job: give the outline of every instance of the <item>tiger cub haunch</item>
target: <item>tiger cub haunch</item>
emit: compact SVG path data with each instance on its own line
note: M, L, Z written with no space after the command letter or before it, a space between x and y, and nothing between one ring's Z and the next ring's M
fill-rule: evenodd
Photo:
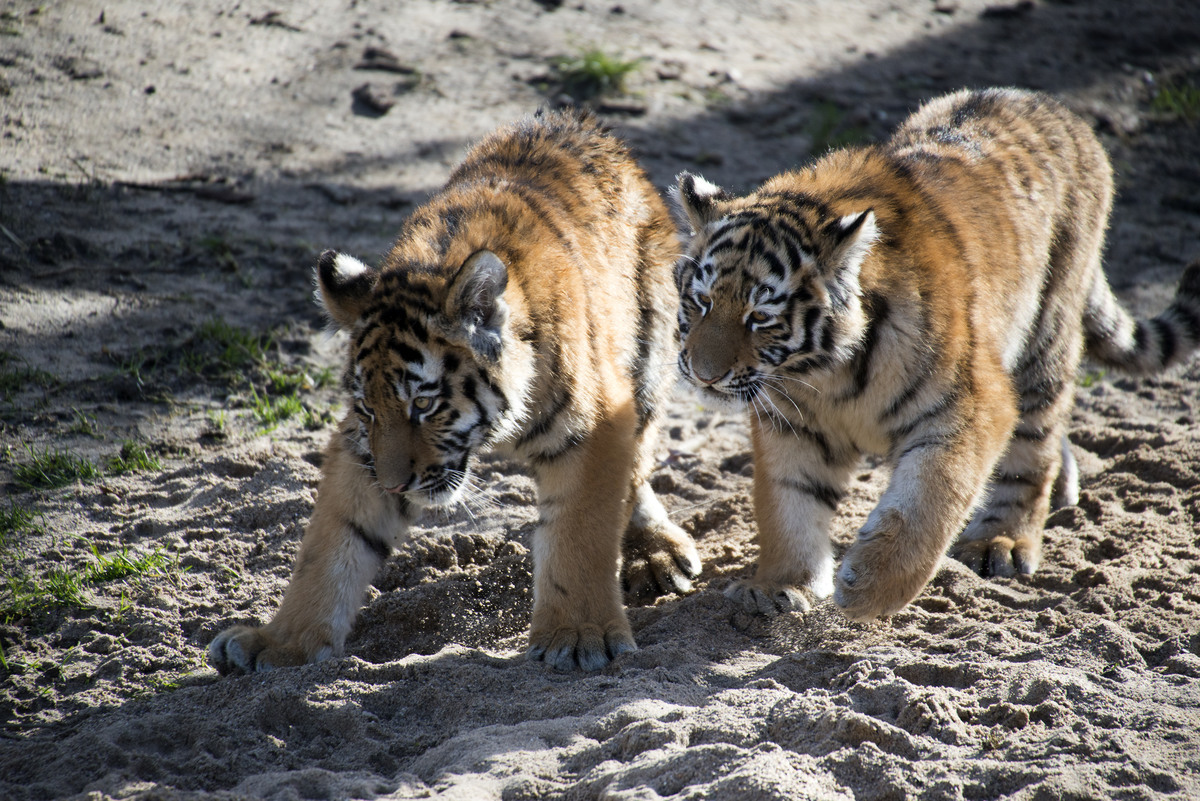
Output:
M756 574L726 591L748 610L773 615L831 595L850 618L863 620L897 611L921 592L956 534L955 555L983 576L1033 572L1039 564L1043 524L1051 503L1072 504L1077 498L1077 472L1065 437L1077 367L1084 352L1105 365L1145 374L1185 360L1200 342L1200 261L1186 268L1172 307L1152 321L1134 321L1116 302L1101 268L1101 250L1112 197L1111 168L1102 146L1084 122L1049 97L1011 89L955 93L924 105L885 144L831 153L805 169L776 176L746 197L734 197L696 176L681 174L674 198L695 236L677 268L682 373L707 396L748 408L754 452L754 495L760 550ZM857 460L865 452L885 455L894 469L889 485L846 553L835 578L828 528Z
M635 645L621 599L622 546L626 581L638 595L688 590L701 565L691 538L672 522L646 482L675 349L673 265L678 255L677 233L667 208L625 148L586 114L563 112L537 116L485 138L452 173L445 188L412 215L378 270L331 251L322 255L317 268L318 296L333 323L349 332L349 353L343 381L351 407L326 449L317 500L283 601L275 617L262 628L235 627L222 632L210 646L210 659L222 672L249 672L339 655L369 583L422 507L455 504L470 485L471 455L488 448L525 459L538 483L539 525L534 536L534 597L529 655L562 668L596 669Z

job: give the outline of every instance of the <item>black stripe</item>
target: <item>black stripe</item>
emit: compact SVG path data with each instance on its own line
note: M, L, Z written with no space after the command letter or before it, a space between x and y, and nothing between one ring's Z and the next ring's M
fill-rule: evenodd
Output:
M828 465L834 462L834 456L833 451L828 439L820 432L801 425L792 427L797 435L805 437L809 442L820 450L823 462Z
M794 217L796 225L791 224L786 218L776 218L775 225L789 247L798 249L793 255L796 260L796 267L799 267L802 260L799 250L803 250L811 253L815 250L811 233L807 229L806 221L798 217Z
M1013 433L1013 438L1028 441L1043 441L1050 435L1048 430L1040 428L1031 430L1019 427Z
M761 248L759 254L763 260L767 263L768 268L772 275L782 278L786 277L787 272L784 264L772 250Z
M1015 485L1019 486L1038 487L1038 480L1021 475L1003 473L999 473L994 476L993 481L996 484Z
M654 404L659 377L648 373L652 351L659 339L655 323L658 318L650 290L647 285L650 274L652 255L646 252L647 243L644 238L639 245L639 268L636 274L636 296L638 303L638 322L635 337L638 355L631 369L631 379L635 387L634 398L637 419L637 434L641 434L654 416Z
M717 242L707 247L703 253L707 256L713 256L720 252L739 248L742 244L738 241L734 241L741 232L740 229L731 230L727 229L722 231L720 237Z
M781 486L810 496L833 511L836 511L838 504L844 496L844 493L835 488L828 485L814 481L805 481L797 479L779 479L775 482Z
M1173 329L1167 322L1160 318L1154 318L1148 322L1156 329L1160 341L1161 363L1165 365L1171 362L1178 350L1178 343Z
M908 435L914 431L922 424L930 421L949 411L953 410L959 398L958 390L952 390L943 396L931 406L916 415L907 422L896 427L889 432L890 439L896 440Z
M1136 321L1134 336L1134 352L1139 355L1145 353L1146 347L1146 342L1148 335L1148 330L1146 325L1142 320Z
M563 443L559 447L533 454L529 457L532 462L542 465L555 461L564 456L581 445L586 439L586 435L579 433L573 433L564 439Z
M919 439L906 445L905 449L896 457L896 461L901 460L914 451L935 446L945 446L951 443L951 438L945 435L935 435Z
M803 325L805 334L805 338L801 344L797 349L798 352L805 352L814 350L817 346L816 339L816 332L815 327L821 315L821 310L819 306L812 306L805 313L804 321Z
M371 536L360 526L353 522L346 523L350 530L382 561L386 561L390 554L390 546L387 544Z
M1200 315L1196 314L1193 310L1188 308L1181 303L1176 302L1170 309L1174 316L1180 320L1183 327L1187 329L1189 337L1193 344L1200 342Z
M850 391L841 400L850 400L860 397L865 391L869 382L872 355L878 345L880 329L890 313L890 307L886 298L879 294L873 292L863 295L863 305L868 321L868 326L855 360L854 369L854 384ZM829 350L823 343L823 350Z
M1022 415L1043 411L1051 406L1056 402L1067 387L1066 381L1058 376L1044 379L1038 384L1022 391L1018 409Z
M917 204L927 213L923 216L926 221L926 226L933 229L929 233L953 246L956 252L955 259L958 263L967 263L965 248L962 235L953 218L944 211L942 201L927 188L926 184L909 163L893 154L888 154L885 160L897 176L903 178L911 190L919 199Z
M835 327L831 318L827 317L823 319L820 346L821 351L827 353L832 350L833 345L834 329Z
M895 397L882 414L881 418L885 420L895 416L910 402L917 396L927 383L931 376L927 370L917 371L914 379Z
M390 349L394 352L407 364L424 364L423 354L415 348L402 341L392 338L389 343Z

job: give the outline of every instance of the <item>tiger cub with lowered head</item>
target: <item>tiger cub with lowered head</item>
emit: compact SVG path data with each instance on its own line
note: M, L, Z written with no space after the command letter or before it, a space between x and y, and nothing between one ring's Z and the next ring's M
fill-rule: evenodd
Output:
M454 505L470 481L471 456L485 447L526 459L537 481L539 522L534 538L534 598L529 655L562 668L596 669L636 646L622 603L619 570L624 545L626 581L640 594L688 590L701 567L691 538L671 521L646 482L675 349L673 269L679 241L668 209L625 148L587 114L560 111L534 117L486 137L449 176L448 185L412 214L378 270L331 250L321 255L316 272L319 300L333 323L350 333L343 383L352 405L326 449L317 499L285 597L275 617L263 628L233 627L210 644L210 660L223 672L249 672L339 655L371 579L422 507Z
M1119 306L1101 269L1101 250L1112 198L1111 168L1101 145L1086 123L1043 94L1000 89L952 94L926 104L884 144L830 153L809 167L774 177L748 196L734 197L700 178L682 173L673 196L694 233L688 254L677 266L682 373L706 396L748 408L754 453L754 495L760 550L756 574L726 590L748 610L769 615L808 606L829 594L851 619L865 620L897 611L921 592L956 534L955 555L983 576L1033 572L1039 564L1043 523L1051 505L1077 501L1077 471L1065 436L1077 367L1084 352L1102 364L1142 374L1181 362L1200 342L1200 261L1187 267L1170 309L1150 321L1135 321ZM847 551L835 577L828 529L859 455L884 454L894 469L888 487Z

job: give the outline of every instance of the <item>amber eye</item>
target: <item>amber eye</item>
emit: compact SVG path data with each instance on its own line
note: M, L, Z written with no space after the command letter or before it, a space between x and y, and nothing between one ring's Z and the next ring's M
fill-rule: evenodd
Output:
M695 294L695 296L698 303L705 307L711 306L712 299L710 295L706 293L700 292Z
M432 404L431 398L425 396L421 396L413 399L413 406L417 409L423 411L428 410Z
M752 323L759 324L765 323L772 319L772 315L769 314L760 310L755 310L749 314L748 318Z

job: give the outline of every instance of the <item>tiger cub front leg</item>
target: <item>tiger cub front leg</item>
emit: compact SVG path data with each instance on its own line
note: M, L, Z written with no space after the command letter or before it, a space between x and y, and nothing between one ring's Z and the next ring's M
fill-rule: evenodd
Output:
M584 441L537 469L539 522L534 538L534 598L528 658L544 661L561 670L601 668L619 654L637 649L621 600L618 576L622 534L629 517L628 495L633 467L633 421L611 420L600 425Z
M995 458L961 434L950 442L918 441L902 447L911 448L899 459L888 487L844 557L836 578L835 600L849 619L865 621L896 612L920 593L938 567L945 550L981 496Z
M364 593L394 544L407 528L408 521L399 511L405 504L399 497L384 495L367 466L351 452L342 433L336 433L326 450L323 475L315 507L300 548L293 574L277 614L263 627L234 626L220 633L209 646L209 660L222 674L249 673L317 661L340 654L363 599Z
M756 418L751 423L755 467L753 489L758 536L759 555L754 578L734 581L724 592L747 612L771 616L790 611L808 611L814 602L829 596L833 590L833 560L829 532L831 520L844 493L851 467L847 459L837 458L822 439L801 429L799 434L780 421L773 429Z

